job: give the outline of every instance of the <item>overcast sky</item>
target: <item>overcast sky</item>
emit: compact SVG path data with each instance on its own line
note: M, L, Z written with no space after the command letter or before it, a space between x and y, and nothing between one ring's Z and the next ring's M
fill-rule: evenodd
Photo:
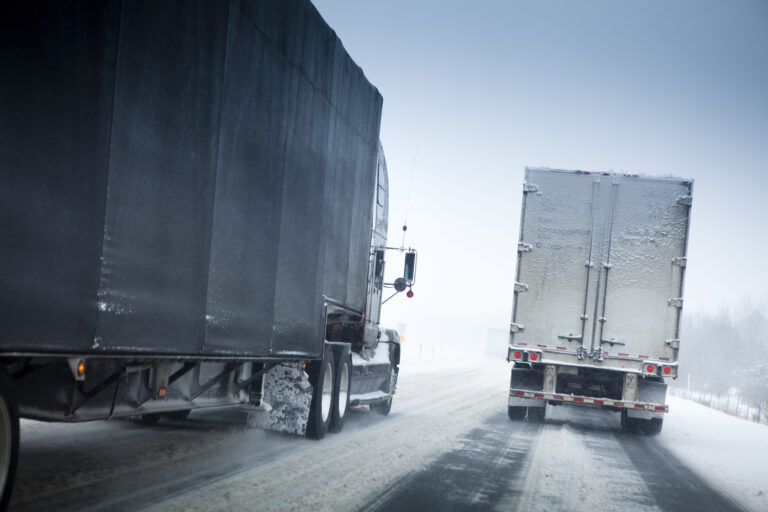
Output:
M407 322L408 337L450 344L484 344L488 328L507 329L510 318L524 166L529 165L569 169L630 171L654 175L672 175L695 179L684 311L710 312L768 306L768 0L523 1L314 0L315 5L384 99L381 138L389 164L391 190L390 241L399 245L405 216L409 227L406 243L420 250L414 299L397 298L385 305L384 318L391 325Z

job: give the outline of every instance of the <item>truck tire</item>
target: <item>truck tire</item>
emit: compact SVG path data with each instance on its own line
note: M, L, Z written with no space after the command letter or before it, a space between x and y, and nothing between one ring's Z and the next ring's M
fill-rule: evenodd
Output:
M380 402L374 403L370 405L371 410L377 413L385 416L389 414L391 410L392 400L392 395L390 397Z
M543 422L545 418L546 412L546 406L542 407L528 407L528 418L530 422L539 423Z
M333 352L330 348L326 348L323 359L309 364L308 371L310 382L313 387L313 392L307 429L307 436L318 440L323 438L327 432L331 422L333 405L334 361Z
M508 406L508 416L510 420L517 421L523 420L525 418L526 414L527 407L521 406Z
M19 423L18 408L13 391L12 384L5 374L0 369L0 489L3 493L0 497L0 511L6 511L11 496L18 458L19 444Z
M621 427L623 432L630 433L637 433L639 429L639 423L637 419L629 417L626 409L622 409L620 415L621 413Z
M330 430L337 433L343 429L344 423L349 405L350 398L351 376L352 371L351 360L351 355L344 352L337 364L334 381L333 402L331 423Z
M643 433L647 435L657 435L661 432L663 424L663 418L642 419L629 417L626 410L621 410L621 426L623 431L630 433Z
M162 416L158 413L153 413L149 414L144 414L139 416L139 422L143 425L151 426L156 425L159 421Z
M644 433L648 435L657 435L661 432L663 424L663 418L653 418L648 420L641 420L641 428Z
M174 421L182 421L186 420L191 412L191 409L185 409L166 413L161 414L167 418Z

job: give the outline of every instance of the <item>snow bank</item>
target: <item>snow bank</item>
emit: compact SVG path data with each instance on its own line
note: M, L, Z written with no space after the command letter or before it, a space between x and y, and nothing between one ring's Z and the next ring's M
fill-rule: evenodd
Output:
M757 511L768 510L768 426L745 421L682 398L669 396L670 412L665 418L663 431L658 439L666 448L714 486L726 492L746 506Z

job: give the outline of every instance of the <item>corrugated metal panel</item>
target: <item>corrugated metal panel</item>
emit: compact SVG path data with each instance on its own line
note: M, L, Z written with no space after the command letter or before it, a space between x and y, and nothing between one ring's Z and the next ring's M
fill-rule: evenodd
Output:
M601 356L676 361L678 352L666 341L678 338L679 309L671 299L681 298L684 267L679 264L685 256L690 206L684 198L690 198L692 185L690 181L574 171L528 168L526 174L513 322L513 341L524 346L572 353L575 360L580 349L582 360L602 348Z

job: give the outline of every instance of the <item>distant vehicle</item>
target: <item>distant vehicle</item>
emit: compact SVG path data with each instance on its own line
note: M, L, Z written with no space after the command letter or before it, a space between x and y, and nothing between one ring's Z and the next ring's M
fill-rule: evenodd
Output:
M398 247L405 260L403 276L390 285L384 282L388 200L387 168L379 140L382 99L308 0L280 2L204 2L192 8L178 3L148 2L58 4L20 1L4 3L0 20L1 201L0 236L0 509L7 507L18 455L19 417L68 422L135 416L150 424L163 416L181 420L195 407L244 406L261 427L320 438L343 427L348 405L369 404L381 413L389 412L398 374L399 338L378 326L383 292L388 286L402 292L414 284L416 251Z
M543 420L546 404L589 404L619 410L623 429L654 434L662 431L663 413L667 412L665 379L678 377L679 332L692 191L692 180L647 177L638 175L526 167L508 360L512 363L508 416L513 420Z

